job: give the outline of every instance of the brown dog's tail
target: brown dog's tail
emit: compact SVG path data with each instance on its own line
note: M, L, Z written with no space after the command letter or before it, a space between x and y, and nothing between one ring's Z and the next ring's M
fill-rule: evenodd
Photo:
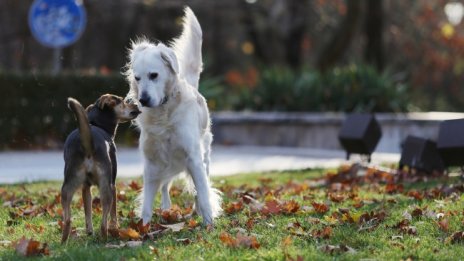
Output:
M68 106L74 113L78 122L78 127L80 135L81 143L86 157L89 158L93 155L94 150L93 146L93 142L89 123L86 111L82 106L76 99L69 97L68 100Z

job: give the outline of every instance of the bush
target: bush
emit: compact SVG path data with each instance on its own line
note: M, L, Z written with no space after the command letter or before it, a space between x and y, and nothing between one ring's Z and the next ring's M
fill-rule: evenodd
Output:
M279 111L309 111L376 112L402 112L407 111L409 104L406 85L394 81L387 73L381 74L371 67L353 65L348 67L336 68L324 74L314 71L305 71L297 73L285 68L271 68L262 70L256 86L242 86L238 88L231 85L230 89L235 90L233 94L239 96L236 103L231 106L238 110Z
M243 74L236 72L226 75L224 84L220 78L202 76L200 91L208 101L211 110L299 111L390 112L406 111L408 106L407 89L405 85L395 82L386 74L380 74L370 67L362 66L350 66L335 69L323 75L313 71L297 73L285 68L270 68L259 71L250 68ZM0 149L60 148L68 133L77 127L74 117L67 107L67 97L75 97L85 106L91 104L102 94L109 93L124 96L129 89L122 75L85 75L65 74L56 76L29 74L16 74L0 73L0 90L5 97L0 106ZM132 145L136 143L138 133L130 129L130 124L120 124L116 142Z
M128 87L122 76L116 75L105 76L99 75L88 76L84 75L61 75L57 76L25 74L12 74L0 73L0 90L5 97L1 103L0 126L0 149L7 149L11 148L18 149L33 148L37 149L48 148L60 148L69 132L77 127L73 114L67 107L67 97L75 97L85 106L94 102L101 94L112 93L123 96L127 93ZM134 143L136 133L128 132L129 124L121 124L118 133L119 141Z

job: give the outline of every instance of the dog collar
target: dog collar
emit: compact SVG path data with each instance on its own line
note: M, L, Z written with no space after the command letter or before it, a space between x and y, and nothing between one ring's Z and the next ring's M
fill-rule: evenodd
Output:
M166 96L162 99L161 105L163 105L167 103L169 99L168 98L170 97Z

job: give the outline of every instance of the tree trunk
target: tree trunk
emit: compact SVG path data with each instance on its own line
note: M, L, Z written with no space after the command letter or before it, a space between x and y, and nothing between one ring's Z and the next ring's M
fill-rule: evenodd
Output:
M367 0L366 11L365 29L366 41L366 45L364 49L364 58L366 62L376 67L378 71L382 71L384 67L383 38L383 15L382 0Z
M329 69L335 65L337 61L341 59L348 48L350 44L357 27L361 11L361 1L357 0L347 0L347 13L340 23L338 28L334 32L332 36L321 52L317 60L317 66L320 71L323 72Z

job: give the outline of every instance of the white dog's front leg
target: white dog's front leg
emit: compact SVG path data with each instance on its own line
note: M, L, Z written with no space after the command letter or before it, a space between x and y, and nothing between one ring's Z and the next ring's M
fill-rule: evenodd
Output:
M197 194L197 203L198 213L202 216L204 224L213 224L213 215L211 206L210 201L209 193L210 187L206 172L205 167L201 159L196 155L191 155L187 163L187 167L193 180Z
M161 191L162 192L162 196L161 209L164 210L170 209L171 205L171 202L169 192L171 186L171 182L170 181L164 184L163 185Z
M157 179L155 174L154 169L149 166L145 166L144 174L143 189L141 196L142 206L140 215L143 220L144 225L150 222L152 217L153 204L154 198L161 185L161 179Z

